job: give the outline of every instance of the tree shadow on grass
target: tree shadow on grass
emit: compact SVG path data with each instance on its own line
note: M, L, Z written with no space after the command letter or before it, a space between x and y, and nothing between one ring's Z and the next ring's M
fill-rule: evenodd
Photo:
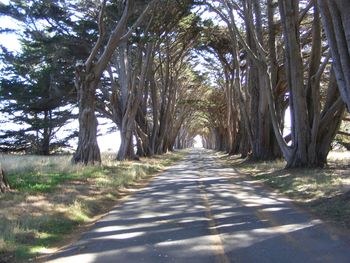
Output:
M338 193L337 195L330 197L322 197L310 202L307 202L305 205L311 209L320 216L326 221L334 223L350 231L350 190L344 193Z

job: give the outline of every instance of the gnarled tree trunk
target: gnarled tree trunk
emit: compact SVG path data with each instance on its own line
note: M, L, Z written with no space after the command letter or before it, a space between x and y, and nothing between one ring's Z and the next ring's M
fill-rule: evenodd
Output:
M95 113L95 91L97 85L95 81L89 81L89 79L92 75L86 73L84 65L79 65L76 69L76 86L78 93L79 115L79 129L78 146L76 151L73 156L73 162L77 163L90 164L100 163L101 159L100 150L97 143L97 119Z

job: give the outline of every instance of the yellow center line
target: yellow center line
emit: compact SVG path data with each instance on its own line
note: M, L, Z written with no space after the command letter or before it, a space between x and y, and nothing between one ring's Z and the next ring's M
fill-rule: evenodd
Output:
M203 201L204 201L205 211L206 216L209 220L208 225L209 223L209 229L213 243L213 247L217 254L216 257L216 262L219 263L230 263L230 261L226 254L225 255L224 246L222 240L216 226L214 217L211 209L209 200L205 190L205 187L202 181L199 181L199 188ZM201 172L200 173L200 177L202 177Z

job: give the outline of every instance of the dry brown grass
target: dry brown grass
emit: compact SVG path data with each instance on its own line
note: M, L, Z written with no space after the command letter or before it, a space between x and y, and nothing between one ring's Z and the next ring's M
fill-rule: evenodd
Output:
M53 156L49 157L27 156L1 156L1 161L12 184L18 188L10 192L0 196L0 262L26 261L30 258L51 252L66 242L72 232L78 233L85 226L98 218L112 207L119 200L147 181L166 166L182 157L183 153L174 153L143 160L137 162L117 162L109 155L104 156L102 167L77 166L71 165L69 156ZM39 184L32 184L36 179Z

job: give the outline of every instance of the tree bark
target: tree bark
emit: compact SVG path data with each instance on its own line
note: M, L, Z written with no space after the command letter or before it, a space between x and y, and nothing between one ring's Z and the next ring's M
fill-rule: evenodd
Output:
M317 147L316 151L317 155L317 160L320 167L324 166L327 162L327 157L329 152L331 148L331 144L336 134L339 129L342 119L344 115L345 107L345 103L341 100L334 71L334 67L332 67L330 75L330 80L328 86L327 96L324 108L320 116L320 124L318 130Z
M308 154L308 144L310 139L308 113L306 101L306 91L303 81L303 66L300 49L298 10L299 3L295 1L291 0L284 1L280 0L279 3L284 36L286 48L285 49L287 77L290 94L290 106L292 113L292 141L294 150L293 154L287 161L287 167L304 167L309 165Z
M79 119L79 127L78 146L76 152L74 153L72 161L75 163L92 164L97 164L101 163L101 158L100 151L99 147L97 143L97 119L95 113L95 102L96 100L95 95L96 85L97 87L96 81L91 80L90 78L93 78L93 75L87 74L86 69L84 65L79 65L76 69L76 87L78 91Z
M3 170L0 165L0 193L4 193L9 191L10 190L10 186L8 181L5 175L5 174L4 170Z
M323 24L329 44L332 53L332 57L334 65L334 69L341 96L347 107L348 113L350 110L350 1L346 0L318 0L322 17Z
M320 95L320 84L321 76L328 62L328 57L326 57L320 66L321 52L321 32L318 9L316 5L314 8L314 17L312 29L312 48L308 66L308 80L307 85L304 85L304 75L299 34L298 2L291 0L280 0L279 4L285 42L287 82L289 87L292 128L291 136L292 144L289 148L282 137L275 119L274 126L275 133L287 163L287 168L306 167L322 167L326 162L327 155L330 149L332 140L335 135L340 123L343 111L343 107L335 92L334 78L331 73L326 103L321 114ZM275 113L271 107L271 116L274 118ZM270 98L269 104L273 106Z
M133 144L132 140L133 138L132 136L135 130L136 115L140 105L142 99L142 95L144 91L147 74L151 59L151 55L153 50L153 43L148 43L144 57L141 51L138 56L138 59L136 68L133 73L128 66L123 64L126 60L127 53L121 52L122 56L120 62L124 69L120 71L120 75L123 75L124 83L121 83L122 89L128 95L123 98L127 101L122 101L123 108L122 111L123 111L122 124L120 128L121 140L121 144L118 152L117 159L121 161L127 159L131 159L135 158L133 147L131 145Z

